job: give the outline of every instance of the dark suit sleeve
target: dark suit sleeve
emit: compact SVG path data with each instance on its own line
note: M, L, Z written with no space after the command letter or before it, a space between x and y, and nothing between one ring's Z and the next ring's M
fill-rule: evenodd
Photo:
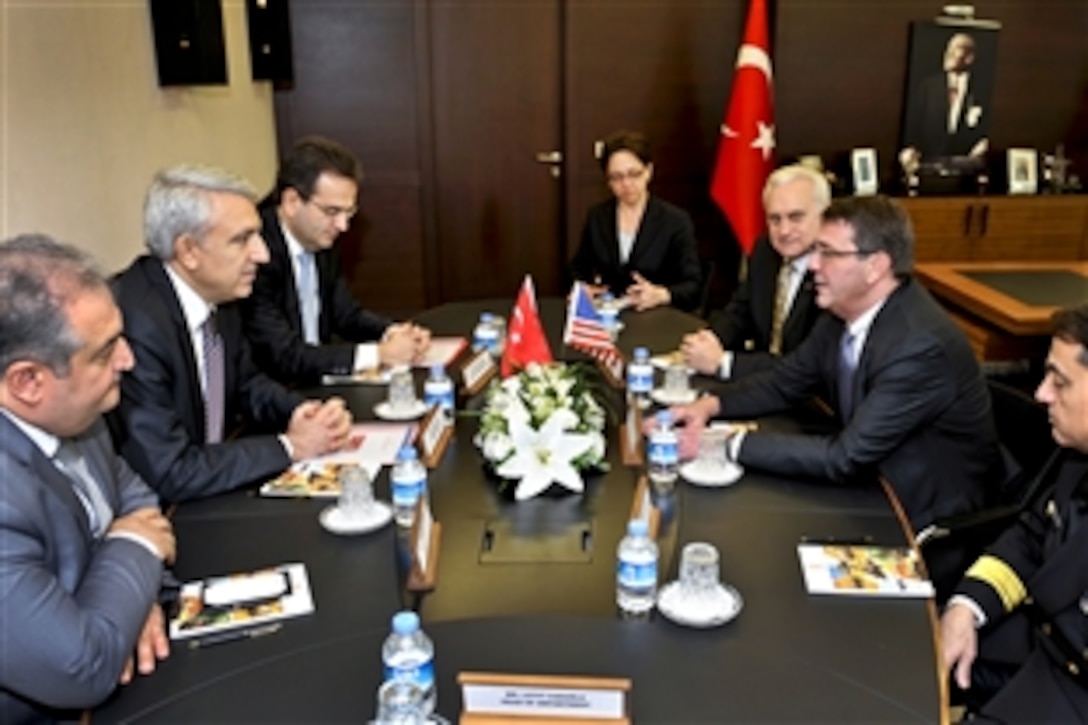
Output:
M113 414L120 452L164 500L175 502L216 494L278 475L291 463L287 453L275 435L256 435L211 445L192 439L178 411L179 402L174 399L175 378L181 365L178 349L168 341L170 330L143 329L156 324L154 317L129 314L126 310L126 332L138 363L122 377L122 401ZM284 413L297 399L267 378L254 372L250 364L242 368L240 393L253 418L268 425L277 422L281 431L285 422Z
M719 340L725 350L734 350L742 349L746 340L751 339L754 335L754 318L751 310L752 300L751 282L750 277L739 284L734 294L725 308L714 314L711 320L711 328Z
M838 435L820 436L754 432L748 436L741 447L740 460L741 464L768 468L779 473L807 475L837 482L848 482L871 470L953 403L955 391L951 376L943 374L951 365L936 337L918 334L907 337L879 361L880 367L867 383L868 392L858 404L851 419ZM824 334L812 344L815 333L774 372L788 374L794 367L795 358L808 360L809 373L816 372L815 361L810 359L820 345L824 360L834 360L834 348L829 357L827 347L835 345L834 337ZM729 408L736 404L726 395L722 411L728 416ZM822 375L832 375L833 371L828 367Z
M70 709L93 707L115 689L122 667L130 655L158 591L162 569L161 561L141 545L126 539L104 539L90 551L81 548L89 545L84 533L65 523L72 512L62 505L54 505L44 484L31 469L17 465L0 453L0 470L6 472L0 497L0 690L13 692L53 708ZM56 568L77 569L79 556L87 556L87 564L74 588L63 587ZM147 501L149 492L141 484L140 495ZM121 500L132 500L132 496L121 491ZM132 478L121 487L136 485ZM101 458L107 448L94 452ZM56 532L67 532L65 539Z
M593 283L598 275L603 275L603 265L597 250L600 242L594 228L595 209L591 209L587 214L582 229L579 246L571 263L571 274L574 280Z
M666 280L660 282L649 275L652 281L665 285L669 290L672 298L671 305L684 310L691 310L698 306L702 283L702 274L692 220L688 214L675 208L669 232Z
M137 639L157 593L161 576L161 562L139 544L123 539L106 539L96 550L78 589L71 594L64 590L46 564L48 553L35 534L35 525L9 510L0 515L0 590L3 594L4 615L0 686L56 708L72 709L94 706L115 689L123 665L134 650Z
M277 258L259 269L251 296L240 303L245 321L245 332L262 369L280 380L301 384L316 383L325 373L349 373L353 366L355 349L353 344L307 345L303 340L297 325L288 319L285 300L286 296L295 294L294 287L285 275L292 274L289 261Z

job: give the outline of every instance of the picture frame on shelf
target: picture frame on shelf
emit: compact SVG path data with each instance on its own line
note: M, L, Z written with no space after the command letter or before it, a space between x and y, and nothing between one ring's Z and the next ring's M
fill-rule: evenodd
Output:
M1038 154L1035 148L1008 148L1007 153L1007 166L1008 194L1035 194L1038 190Z
M877 193L879 184L878 180L876 152L874 148L854 148L851 152L851 166L854 190L854 194L860 196L873 195Z

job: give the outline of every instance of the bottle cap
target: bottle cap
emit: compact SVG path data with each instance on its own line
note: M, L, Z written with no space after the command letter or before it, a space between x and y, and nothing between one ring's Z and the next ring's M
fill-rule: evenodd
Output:
M419 615L412 611L403 611L395 614L392 619L392 630L396 633L402 635L411 634L419 629Z
M491 323L494 318L493 314L489 312L484 312L480 314L480 322L487 323Z
M662 426L671 425L672 421L672 416L670 410L664 409L657 412L655 417L658 424Z
M645 347L636 347L634 350L634 359L642 361L648 359L649 355L649 350Z
M627 527L627 534L630 536L648 536L648 525L646 520L641 518L630 520Z
M399 451L397 456L398 460L404 461L417 459L418 454L414 446L408 445L404 445Z
M431 365L430 372L432 377L445 377L445 366L441 363L435 363Z

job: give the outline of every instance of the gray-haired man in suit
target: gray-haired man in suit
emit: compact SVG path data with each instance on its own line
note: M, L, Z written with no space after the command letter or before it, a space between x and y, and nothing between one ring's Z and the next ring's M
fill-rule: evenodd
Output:
M169 653L162 613L156 601L164 565L175 558L173 530L148 486L114 453L101 414L118 403L120 375L135 363L122 332L122 318L105 282L86 254L42 236L19 236L0 245L0 497L0 723L70 718L76 711L96 705L132 675L134 663L146 674Z

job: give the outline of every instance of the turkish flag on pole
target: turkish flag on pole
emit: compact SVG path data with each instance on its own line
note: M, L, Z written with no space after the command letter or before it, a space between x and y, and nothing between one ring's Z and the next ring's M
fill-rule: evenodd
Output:
M775 148L772 75L770 54L767 0L751 0L742 44L738 52L731 95L720 132L721 136L711 186L711 196L726 216L743 251L748 255L766 226L761 200L762 191L766 178L773 168L773 152Z
M531 275L526 275L511 314L506 345L501 358L501 376L506 377L532 363L549 363L554 360L539 318L533 284Z

